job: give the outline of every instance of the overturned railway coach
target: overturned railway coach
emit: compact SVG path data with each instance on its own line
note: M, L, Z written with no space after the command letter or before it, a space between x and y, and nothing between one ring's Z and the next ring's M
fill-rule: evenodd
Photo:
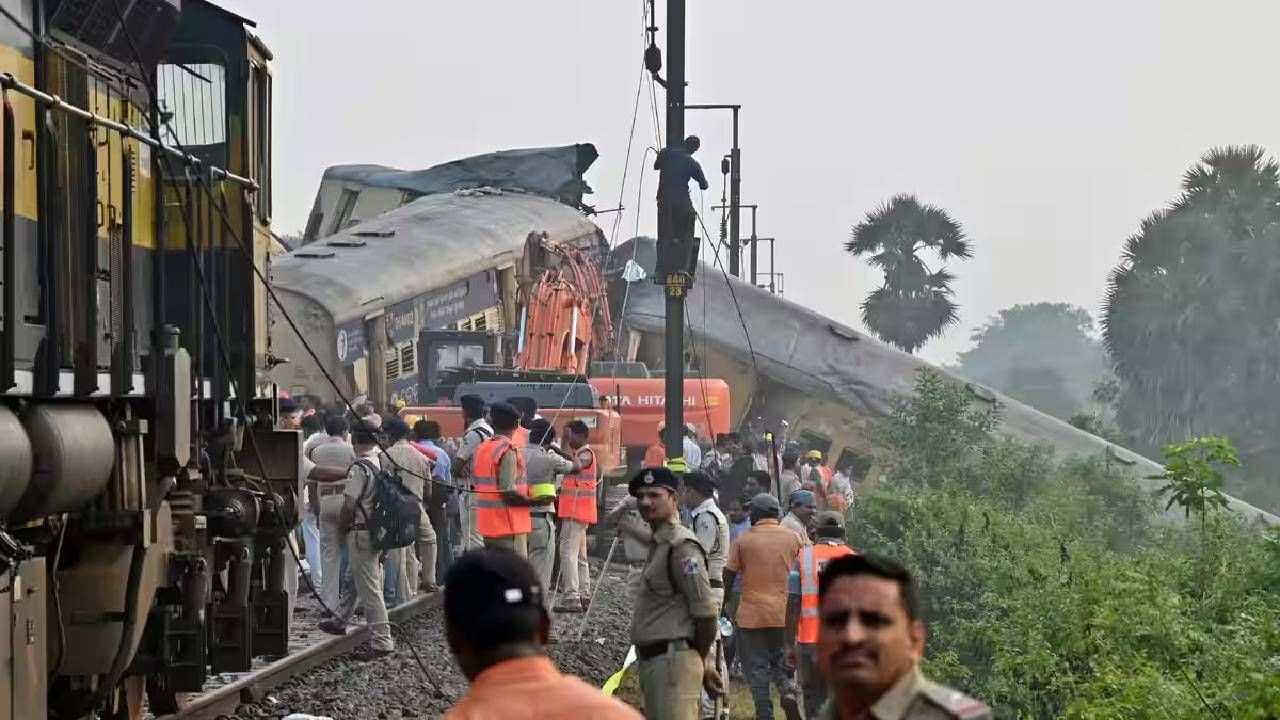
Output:
M0 208L0 309L0 587L0 617L12 631L0 635L0 718L140 718L146 693L154 713L174 710L214 672L248 669L253 656L284 654L288 635L288 534L298 519L299 433L275 430L266 372L268 356L266 265L270 235L270 51L248 29L253 23L202 0L0 0Z
M727 381L734 401L734 422L740 428L774 432L777 436L823 452L834 469L844 470L855 483L876 482L883 474L875 462L874 424L893 411L895 398L911 394L918 370L931 367L924 361L800 305L703 264L688 297L688 334L694 368ZM967 388L975 404L997 408L1001 421L997 433L1025 442L1051 446L1063 455L1098 458L1130 469L1140 485L1154 491L1163 484L1151 477L1163 471L1157 463L1003 395L934 367L946 381ZM623 306L624 280L616 279L612 291L618 304L623 346L629 348L627 359L662 365L665 306L661 288L647 281L632 282ZM655 241L637 237L616 247L614 267L622 267L629 258L651 273L656 261ZM1231 497L1228 506L1246 520L1261 526L1280 525L1279 517ZM1174 507L1169 519L1183 518Z

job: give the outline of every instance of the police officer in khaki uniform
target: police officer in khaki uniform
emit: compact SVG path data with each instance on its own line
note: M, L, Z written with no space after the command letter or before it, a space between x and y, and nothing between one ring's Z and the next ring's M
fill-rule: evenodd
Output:
M725 591L723 580L724 570L728 559L730 543L728 522L715 502L715 484L709 475L701 472L686 472L685 477L685 504L690 513L692 528L706 555L711 588L718 609L722 611ZM702 718L729 717L727 704L723 704L717 709L716 699L704 692L702 700ZM712 650L716 659L718 671L728 693L728 670L724 661L723 642L717 633L717 640Z
M604 519L603 526L616 529L621 540L624 555L628 565L627 584L629 601L635 606L643 585L642 576L648 555L648 550L653 534L649 525L641 518L637 509L635 497L628 497L617 505Z
M699 720L701 688L718 695L723 689L714 656L708 657L717 633L718 605L711 591L705 554L694 533L679 523L678 479L666 468L643 468L629 484L630 493L637 498L637 510L653 531L631 628L631 639L636 649L645 714L649 720Z
M850 555L831 560L819 576L819 624L817 650L819 667L831 691L821 717L830 720L991 720L991 712L987 705L952 689L927 681L919 671L925 647L925 627L920 618L919 600L911 574L904 566L887 558L863 555Z

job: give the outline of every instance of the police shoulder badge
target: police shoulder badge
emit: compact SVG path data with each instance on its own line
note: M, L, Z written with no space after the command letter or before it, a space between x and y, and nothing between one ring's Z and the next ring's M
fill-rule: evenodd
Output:
M683 573L686 575L697 575L700 571L700 564L697 558L691 557L686 557L681 560Z

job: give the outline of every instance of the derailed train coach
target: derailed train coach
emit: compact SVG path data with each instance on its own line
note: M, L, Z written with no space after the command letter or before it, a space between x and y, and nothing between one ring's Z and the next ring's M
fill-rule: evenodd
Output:
M822 450L834 469L844 470L855 483L873 483L883 475L875 463L876 449L871 435L874 424L891 412L894 397L911 394L917 372L930 364L823 315L703 264L687 300L687 333L701 373L727 381L734 401L734 425L798 441L805 447ZM1100 458L1131 469L1138 481L1155 491L1161 482L1145 479L1162 471L1157 463L1003 395L934 367L947 381L966 387L975 403L997 406L1001 417L999 432L1025 442L1052 446L1063 455ZM627 296L624 309L619 302L622 346L629 348L628 360L638 360L657 368L662 365L665 307L662 288L645 279L628 283L615 275L610 294ZM638 237L615 247L613 267L622 268L631 259L652 275L656 257L655 241ZM1280 525L1280 518L1232 497L1229 507L1248 521L1264 525Z
M419 404L420 380L447 368L501 363L503 356L512 357L519 323L518 265L530 236L574 246L595 256L607 251L604 236L579 210L553 199L524 191L483 187L430 194L311 243L274 261L273 283L296 330L277 312L272 319L273 348L278 363L271 376L282 391L323 404L341 400L333 385L349 400L360 397L379 409L390 403Z

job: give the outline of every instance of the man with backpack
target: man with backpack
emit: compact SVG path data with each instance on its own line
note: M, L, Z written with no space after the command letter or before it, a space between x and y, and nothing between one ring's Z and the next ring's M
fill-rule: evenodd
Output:
M388 551L386 563L388 568L396 567L395 603L399 605L413 598L418 593L420 572L424 591L436 592L436 569L437 537L429 517L423 512L420 517L417 536L413 545ZM432 476L432 463L409 442L410 428L405 421L397 417L388 421L385 426L389 446L380 458L382 470L398 477L403 485L417 498L420 508L429 491L427 484Z
M394 650L382 588L382 550L375 546L369 523L375 512L375 485L380 469L378 456L380 451L374 429L362 421L352 430L351 439L357 460L350 467L343 492L344 501L338 526L346 528L351 570L356 593L344 595L335 611L336 616L318 623L319 629L330 634L343 635L358 601L363 609L370 631L369 645L354 652L356 660L369 660L389 654Z

